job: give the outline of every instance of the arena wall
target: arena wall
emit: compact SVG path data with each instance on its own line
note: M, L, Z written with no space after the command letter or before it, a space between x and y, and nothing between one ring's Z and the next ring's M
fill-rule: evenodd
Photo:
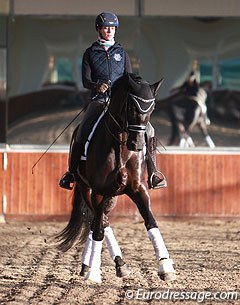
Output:
M157 217L207 218L211 217L220 218L240 218L239 200L240 196L240 152L234 151L190 151L168 150L166 152L159 154L157 158L158 168L166 175L168 182L168 188L150 191L153 213ZM2 150L0 154L1 170L0 194L2 202L0 209L1 219L10 220L66 220L71 210L71 192L58 187L59 179L66 169L68 155L66 149L47 153L39 162L32 173L33 164L41 157L43 151L33 151ZM112 213L112 217L130 218L138 221L142 220L135 206L127 196L120 196L116 207Z

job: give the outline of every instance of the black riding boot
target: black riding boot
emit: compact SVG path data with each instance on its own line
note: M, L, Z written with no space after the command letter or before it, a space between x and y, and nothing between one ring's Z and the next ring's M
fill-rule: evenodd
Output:
M167 186L167 182L163 174L156 169L156 147L157 149L156 143L156 139L155 137L151 137L148 142L147 156L146 160L147 164L148 180L148 185L149 189L154 188L152 189L157 189L162 187L166 187Z
M59 182L59 186L65 189L72 190L73 186L72 185L75 181L77 174L77 170L78 166L81 156L82 152L81 145L74 140L73 141L70 148L69 157L68 164L69 162L69 169L63 176L60 180Z

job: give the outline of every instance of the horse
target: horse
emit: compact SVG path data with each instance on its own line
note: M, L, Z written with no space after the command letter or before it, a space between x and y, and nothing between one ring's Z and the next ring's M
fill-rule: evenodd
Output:
M176 274L173 264L155 219L151 211L151 202L145 178L147 149L146 142L146 129L155 106L155 97L162 81L150 84L137 74L127 73L118 79L111 88L111 95L104 110L104 114L99 122L88 147L86 160L79 162L78 178L73 190L72 209L70 219L67 225L57 236L59 241L58 246L59 250L68 251L76 242L83 243L91 240L88 253L88 269L85 273L85 279L97 283L101 283L101 252L105 229L104 220L106 207L113 209L109 205L109 199L125 194L135 203L143 219L149 238L152 243L158 264L157 272L161 280L168 281L175 280ZM120 263L115 264L119 266L122 259L117 250L115 258L120 259ZM116 251L114 247L112 252Z
M209 97L210 95L208 106L210 115L213 117L229 121L239 123L240 119L240 91L238 90L231 90L222 88L218 88L214 90L212 87L212 83L209 81L205 81L200 84L207 90Z
M166 99L168 102L167 108L167 112L171 123L171 135L169 140L168 145L173 145L179 143L179 147L193 147L195 146L191 136L190 135L194 127L198 126L201 132L204 137L206 142L210 148L216 147L213 141L208 132L208 128L207 126L211 123L207 116L207 108L206 103L207 97L207 93L201 86L199 89L198 96L188 96L178 92L172 95Z

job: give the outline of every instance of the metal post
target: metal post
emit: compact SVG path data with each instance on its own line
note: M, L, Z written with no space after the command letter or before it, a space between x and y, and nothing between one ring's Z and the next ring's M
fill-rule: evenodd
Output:
M2 97L2 99L0 99L0 143L7 143L7 135L8 115L8 62L7 64L8 60L8 17L7 15L5 22L5 40L4 47L6 50L6 63L2 63L6 65L6 84L5 91Z

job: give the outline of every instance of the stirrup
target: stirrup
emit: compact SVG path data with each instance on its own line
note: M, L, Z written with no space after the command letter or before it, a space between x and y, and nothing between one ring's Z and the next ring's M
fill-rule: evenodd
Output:
M74 174L70 173L72 172L69 172L69 171L65 173L62 177L59 182L59 186L62 188L69 190L72 190L73 188L74 187L70 185L73 184L75 180L74 178Z
M148 179L148 185L149 189L157 189L165 187L167 187L167 181L164 175L160 171L156 171L151 174L151 175ZM156 176L161 180L155 185L154 186L153 180L154 176ZM161 177L160 179L159 175L160 173Z

